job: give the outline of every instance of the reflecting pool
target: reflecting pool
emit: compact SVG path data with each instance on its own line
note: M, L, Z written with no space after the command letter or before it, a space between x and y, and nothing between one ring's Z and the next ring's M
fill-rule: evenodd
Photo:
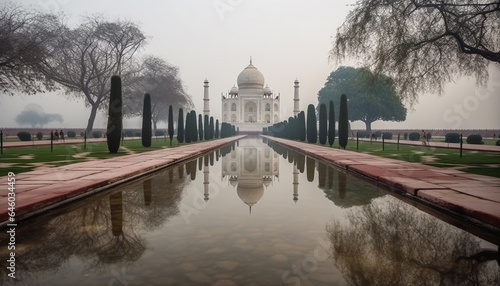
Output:
M32 220L19 223L16 232L16 283L8 278L5 266L0 271L4 285L498 285L500 274L497 246L442 221L341 170L280 146L264 142L258 137L247 137L215 152L57 210ZM2 262L8 258L6 230L2 230L0 238Z

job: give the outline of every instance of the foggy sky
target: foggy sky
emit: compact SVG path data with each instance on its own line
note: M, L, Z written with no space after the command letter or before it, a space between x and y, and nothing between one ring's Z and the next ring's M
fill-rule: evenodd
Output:
M300 110L306 110L308 104L317 104L317 93L323 86L328 75L338 67L328 61L328 55L336 30L343 22L354 1L313 0L308 1L220 0L185 0L181 1L127 0L22 0L15 3L41 10L64 13L69 26L74 26L81 22L81 16L99 14L109 19L127 19L138 23L148 38L147 45L140 53L158 56L178 67L187 93L192 96L198 114L203 110L203 81L208 78L210 87L210 110L213 117L221 120L221 92L226 93L236 82L237 76L248 64L251 56L254 64L263 74L266 82L273 91L280 94L281 106L281 121L293 114L293 83L296 78L300 81ZM500 128L500 73L498 65L490 67L490 80L487 88L476 87L475 78L458 78L447 86L443 95L421 94L419 101L409 110L406 122L391 122L377 121L372 124L372 129L421 128L427 129L446 128ZM67 96L62 91L32 95L0 96L0 128L17 126L14 119L28 104L40 104L46 113L60 113L63 117L64 123L54 122L44 127L65 128L85 128L90 111L81 99L77 101ZM124 121L124 128L138 128L142 125L140 117ZM106 115L99 114L93 127L106 127ZM352 128L365 128L364 123L358 121L351 123ZM158 127L165 128L166 124L162 122Z

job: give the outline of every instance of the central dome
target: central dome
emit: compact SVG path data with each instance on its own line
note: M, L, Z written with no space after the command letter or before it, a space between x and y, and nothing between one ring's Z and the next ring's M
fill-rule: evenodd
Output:
M237 84L239 89L252 88L257 88L262 89L264 86L265 80L263 74L256 68L251 63L238 75L237 80Z

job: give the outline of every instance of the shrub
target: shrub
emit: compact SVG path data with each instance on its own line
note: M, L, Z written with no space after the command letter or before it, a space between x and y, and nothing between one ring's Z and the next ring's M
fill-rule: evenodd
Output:
M67 133L67 137L70 138L75 138L76 136L76 132L74 131L68 131Z
M43 138L43 133L42 132L38 132L36 135L36 136L38 140L42 140Z
M378 131L374 132L375 137L377 138L381 138L382 136L382 132L381 131Z
M142 133L140 132L135 132L135 137L141 137L142 135Z
M92 131L93 138L101 138L102 136L102 132L100 131Z
M416 132L412 132L408 135L408 139L411 141L419 141L420 139L420 133Z
M408 139L408 133L405 132L403 135L405 141L406 140Z
M467 137L467 143L470 144L484 144L484 142L482 140L482 136L479 134L472 134Z
M445 142L450 143L460 143L460 134L456 133L447 133L445 136Z
M18 132L17 135L19 139L19 140L24 141L30 141L31 139L31 134L29 132L21 131L22 132Z
M500 140L497 140L496 142L496 146L500 146Z
M124 130L124 132L123 132L126 138L127 137L134 137L134 131L129 129L128 130Z
M155 136L165 136L166 133L165 132L161 130L157 130L156 132L155 130Z
M357 133L359 138L369 138L370 133L367 131L358 131Z
M393 138L393 134L390 132L384 132L383 134L382 132L383 139L391 139Z

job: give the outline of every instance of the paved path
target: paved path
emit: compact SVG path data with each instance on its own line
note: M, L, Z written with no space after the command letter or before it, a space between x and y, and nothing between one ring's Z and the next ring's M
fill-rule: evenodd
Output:
M44 146L50 146L50 140L34 140L30 141L13 141L3 142L3 148L21 147ZM85 140L81 139L67 139L63 140L53 141L53 145L77 144L83 144ZM86 143L107 142L107 138L86 138ZM140 139L140 137L126 137L125 140L135 140ZM156 137L153 137L153 140L156 140Z
M380 157L363 153L348 151L295 141L266 136L264 137L302 152L313 157L320 158L358 174L373 180L379 184L385 185L392 190L439 208L474 224L489 229L500 239L500 178L471 174L451 169L441 168Z
M490 145L467 144L464 139L462 146L462 150L475 151L500 152L500 146ZM431 141L428 145L428 147L432 147L452 149L459 149L461 144L457 143L453 143L437 142ZM420 141L400 140L399 144L405 145L409 145L422 146L422 142ZM393 140L383 140L387 144L397 144L397 140L391 139ZM360 141L366 141L370 142L371 140L367 138L359 138ZM382 143L382 139L379 139L371 141L377 143ZM355 142L356 138L350 140Z
M184 145L176 147L129 155L95 161L91 161L31 171L15 175L15 216L16 222L20 220L70 201L98 192L117 184L122 183L188 159L196 157L208 151L217 149L244 136L232 137L194 144ZM2 176L0 180L0 227L8 223L8 176Z

